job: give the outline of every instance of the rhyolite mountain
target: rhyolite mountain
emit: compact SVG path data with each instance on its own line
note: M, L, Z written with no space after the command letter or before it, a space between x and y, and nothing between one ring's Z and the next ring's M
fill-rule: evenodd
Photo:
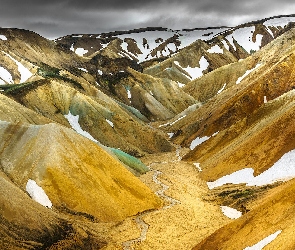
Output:
M154 27L98 34L80 34L68 35L51 41L31 31L8 28L0 28L0 249L160 249L179 249L171 237L176 233L179 244L187 249L247 249L273 234L278 234L265 249L294 249L295 242L292 234L294 206L295 142L294 112L295 108L295 78L294 73L295 15L268 18L232 27L217 27L176 30ZM185 218L174 231L173 222L182 217L181 205L189 209L195 201L188 202L194 189L202 190L198 201L205 204L198 209L210 209L211 219ZM158 222L169 244L158 245L162 238L154 238L154 226ZM228 219L222 212L224 207L241 215ZM186 174L197 181L186 183L183 178ZM171 211L170 220L165 220L162 213ZM213 217L217 221L208 225ZM198 214L192 209L188 214Z

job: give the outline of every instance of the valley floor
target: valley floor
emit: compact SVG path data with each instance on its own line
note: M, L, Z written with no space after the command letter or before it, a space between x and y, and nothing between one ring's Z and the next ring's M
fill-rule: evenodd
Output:
M177 152L155 155L150 155L141 160L150 167L151 171L146 174L141 176L140 179L162 198L165 203L161 209L144 213L127 219L120 224L115 226L110 230L109 239L110 244L104 250L119 249L129 250L134 249L159 249L163 250L168 249L181 249L185 250L190 249L207 236L230 221L221 211L220 207L201 199L208 191L207 184L198 177L199 170L192 164L180 161L178 150Z

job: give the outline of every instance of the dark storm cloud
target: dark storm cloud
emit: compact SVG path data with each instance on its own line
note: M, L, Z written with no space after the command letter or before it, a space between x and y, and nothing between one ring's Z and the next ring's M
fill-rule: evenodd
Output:
M1 0L0 13L0 26L5 27L12 27L23 28L33 30L42 35L49 37L55 37L67 34L78 33L97 33L115 30L128 29L150 26L159 26L177 29L225 25L230 26L275 15L288 14L295 9L295 2L287 0L276 1L252 0L243 1L237 0L154 0L149 1L135 0L82 0L53 0L41 2L40 0Z

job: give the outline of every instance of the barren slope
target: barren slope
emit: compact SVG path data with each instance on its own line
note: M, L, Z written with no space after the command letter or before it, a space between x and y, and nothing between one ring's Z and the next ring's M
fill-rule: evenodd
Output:
M272 194L265 198L261 204L240 218L221 228L193 248L194 250L201 249L224 249L228 250L235 249L242 249L254 245L268 236L280 230L282 231L275 240L274 240L263 249L293 249L295 245L293 234L294 226L294 185L294 180L293 180L275 189Z
M54 206L58 209L67 209L71 211L80 212L88 214L102 221L106 221L121 220L129 216L145 210L159 207L162 203L155 195L132 174L127 170L115 159L93 142L76 133L75 131L56 124L22 126L4 122L1 122L1 147L0 151L1 155L1 168L17 186L24 190L29 179L35 180L45 191Z

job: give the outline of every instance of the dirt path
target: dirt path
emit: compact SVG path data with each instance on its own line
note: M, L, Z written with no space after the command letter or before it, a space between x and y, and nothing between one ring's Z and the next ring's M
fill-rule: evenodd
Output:
M170 153L148 156L143 159L144 163L152 169L146 174L139 178L158 195L162 198L165 204L160 210L148 211L132 218L128 218L122 223L113 228L110 233L113 243L106 248L108 250L122 249L127 250L151 250L155 249L168 250L186 250L190 249L204 238L209 235L222 226L228 223L229 219L224 216L219 207L203 200L202 196L206 194L208 190L206 183L198 177L199 170L192 164L180 161L183 149L179 148L174 153Z

